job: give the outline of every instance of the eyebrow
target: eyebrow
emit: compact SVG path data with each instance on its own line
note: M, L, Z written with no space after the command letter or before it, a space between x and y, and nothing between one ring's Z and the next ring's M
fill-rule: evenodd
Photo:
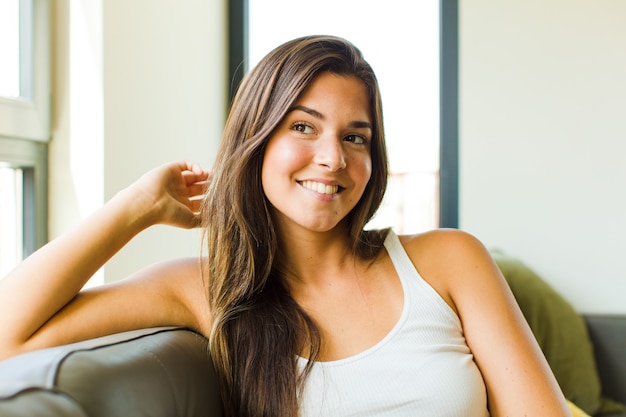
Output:
M311 108L301 105L297 105L292 107L289 111L290 112L297 110L302 111L316 118L321 120L325 120L327 118L323 114ZM366 121L349 121L349 126L353 128L366 128L372 130L372 124Z

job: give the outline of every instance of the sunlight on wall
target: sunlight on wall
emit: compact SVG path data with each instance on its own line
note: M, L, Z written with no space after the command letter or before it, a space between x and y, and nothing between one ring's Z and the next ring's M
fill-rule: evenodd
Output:
M101 0L61 0L54 3L53 20L55 31L53 47L54 54L53 129L53 139L50 144L49 192L50 196L49 227L50 238L56 237L72 228L104 203L103 143L104 139L103 122L102 41L102 25ZM102 270L89 281L88 286L103 283Z
M101 3L97 1L73 0L71 4L70 17L70 93L70 152L70 162L74 184L79 200L80 214L83 218L104 204L103 179L103 98L101 12Z

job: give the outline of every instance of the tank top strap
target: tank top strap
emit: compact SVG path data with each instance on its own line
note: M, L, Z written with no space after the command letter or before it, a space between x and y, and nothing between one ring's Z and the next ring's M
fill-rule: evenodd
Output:
M391 259L405 291L410 287L410 283L415 282L415 280L422 281L422 279L405 250L397 234L392 230L390 230L385 240L384 245Z

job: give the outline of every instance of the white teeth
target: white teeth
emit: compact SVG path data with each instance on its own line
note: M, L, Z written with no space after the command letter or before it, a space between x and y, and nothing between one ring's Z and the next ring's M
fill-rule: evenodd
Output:
M305 188L315 191L321 194L333 194L337 193L338 189L338 185L328 185L321 183L313 181L303 181L302 184Z

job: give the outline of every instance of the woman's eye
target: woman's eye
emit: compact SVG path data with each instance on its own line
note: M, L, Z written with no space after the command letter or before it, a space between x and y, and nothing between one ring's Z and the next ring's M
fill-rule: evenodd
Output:
M354 135L350 135L346 136L345 140L349 142L351 142L355 144L362 145L367 143L367 139L365 137L358 135L352 134Z
M292 126L292 130L305 134L309 134L313 133L313 127L309 126L309 125L304 123L298 122L299 123L294 123Z

